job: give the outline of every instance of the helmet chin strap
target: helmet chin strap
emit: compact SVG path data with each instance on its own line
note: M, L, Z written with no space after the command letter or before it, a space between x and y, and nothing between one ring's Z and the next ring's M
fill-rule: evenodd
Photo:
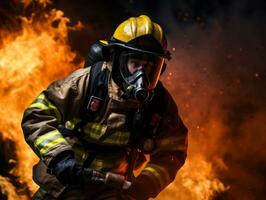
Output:
M125 83L124 87L126 91L126 96L130 98L131 97L141 102L145 102L149 97L149 92L148 88L149 82L147 77L143 70L139 70L135 72L135 73L128 77L123 77L125 81Z

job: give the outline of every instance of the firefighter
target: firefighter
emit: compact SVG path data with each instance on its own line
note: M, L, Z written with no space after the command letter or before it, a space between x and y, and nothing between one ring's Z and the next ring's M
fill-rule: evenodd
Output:
M120 24L109 40L102 40L93 45L84 68L75 71L65 78L50 84L48 88L40 93L25 111L22 121L22 127L26 141L41 160L33 168L33 179L41 188L34 194L33 199L85 199L101 200L122 199L142 200L155 197L174 180L177 172L184 163L186 158L187 144L187 129L179 116L177 107L173 99L162 83L158 80L165 67L165 60L170 58L170 54L166 48L166 40L161 27L147 16L143 15L137 17L132 17Z

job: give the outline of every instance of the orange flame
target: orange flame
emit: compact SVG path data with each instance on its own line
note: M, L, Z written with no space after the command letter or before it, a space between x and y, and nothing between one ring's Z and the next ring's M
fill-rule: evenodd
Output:
M191 158L188 158L185 165L179 172L177 176L175 181L155 199L161 200L165 199L170 200L174 199L187 200L208 200L213 198L216 195L214 194L225 191L230 187L225 187L221 181L217 177L211 163L206 161L205 160L202 155L195 155Z
M52 10L45 13L37 19L34 15L29 19L21 16L22 24L22 31L18 33L9 32L8 36L0 39L0 103L1 107L0 114L0 133L4 139L12 139L16 144L16 153L18 157L16 161L16 166L10 173L19 177L20 182L27 184L31 194L38 188L32 181L32 167L38 159L33 152L24 141L23 135L20 126L23 111L41 90L43 90L52 81L63 77L76 68L81 66L81 62L73 66L74 59L77 55L71 49L68 43L68 33L69 29L78 29L82 28L81 22L75 27L68 27L69 19L63 16L63 12L58 10ZM198 151L199 143L195 138L190 138L190 147L187 161L185 165L179 173L175 181L163 192L155 199L203 200L211 199L216 192L224 191L227 189L217 177L214 166L214 162L210 162L205 155L205 151ZM18 195L15 188L7 178L0 177L0 187L4 188L2 192L6 193L10 199L28 199L28 195ZM51 2L48 0L39 1L45 6ZM25 7L29 5L30 1L24 0Z
M222 127L222 123L220 123L212 118L211 122L207 122L209 123L204 127L210 127L210 132L207 132L202 136L195 138L195 134L191 135L192 131L198 132L192 129L189 136L189 142L188 157L185 164L178 173L178 174L174 182L167 187L156 199L161 200L171 200L175 199L186 200L210 200L214 198L216 194L220 192L224 192L230 188L229 186L225 186L218 177L217 169L222 170L227 170L227 168L223 161L219 157L218 148L213 147L211 146L219 144L220 136L224 131ZM206 144L206 138L208 138L208 144Z
M16 190L15 186L14 186L9 182L8 178L7 178L0 176L0 183L1 193L9 197L7 198L12 200L15 199L20 199L18 195L16 194Z
M19 177L20 183L26 183L30 191L34 192L37 187L32 181L32 166L38 160L32 150L25 144L22 132L20 126L23 111L41 90L47 87L50 82L56 79L63 77L75 69L73 62L76 55L70 48L68 44L68 25L69 19L63 16L63 11L52 10L48 13L45 13L42 20L36 21L33 17L29 19L22 17L22 29L20 33L9 33L7 38L1 38L0 45L0 93L1 97L0 102L1 107L0 114L0 133L4 139L10 139L16 142L16 152L18 159L16 162L16 167L10 173L15 176ZM8 179L1 178L0 186L4 188L10 199L27 199L27 197L16 198L16 191L14 187L9 187L11 184ZM51 24L56 23L58 24L55 26Z

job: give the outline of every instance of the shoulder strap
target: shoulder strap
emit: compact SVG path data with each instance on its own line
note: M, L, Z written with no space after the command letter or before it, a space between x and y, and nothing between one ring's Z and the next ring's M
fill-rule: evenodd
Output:
M81 120L81 122L76 125L74 131L76 131L81 128L81 129L89 122L94 120L97 114L104 102L107 96L108 90L108 78L110 73L111 72L107 69L102 70L102 68L103 62L98 62L91 66L90 77L84 102L81 108L80 114Z

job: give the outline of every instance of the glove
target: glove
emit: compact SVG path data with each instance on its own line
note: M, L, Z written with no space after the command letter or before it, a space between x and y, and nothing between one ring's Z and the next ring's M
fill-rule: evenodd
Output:
M97 171L93 170L89 168L83 168L76 160L72 154L68 152L61 153L63 154L57 156L53 161L51 165L51 173L56 176L56 177L59 181L61 183L64 185L85 184L91 182L104 182L104 178L105 176L101 173Z
M52 174L56 176L56 177L59 181L61 183L64 185L66 185L79 184L82 180L83 174L83 170L80 164L78 164L73 155L69 153L65 153L56 157L53 161L52 165L50 166Z
M127 189L130 187L131 183L125 180L123 176L109 172L105 174L102 173L98 171L90 169L91 168L84 168L79 164L77 162L72 154L68 153L64 153L54 159L52 163L52 172L63 185L85 184L90 182L94 182L102 183L115 188L122 189Z

